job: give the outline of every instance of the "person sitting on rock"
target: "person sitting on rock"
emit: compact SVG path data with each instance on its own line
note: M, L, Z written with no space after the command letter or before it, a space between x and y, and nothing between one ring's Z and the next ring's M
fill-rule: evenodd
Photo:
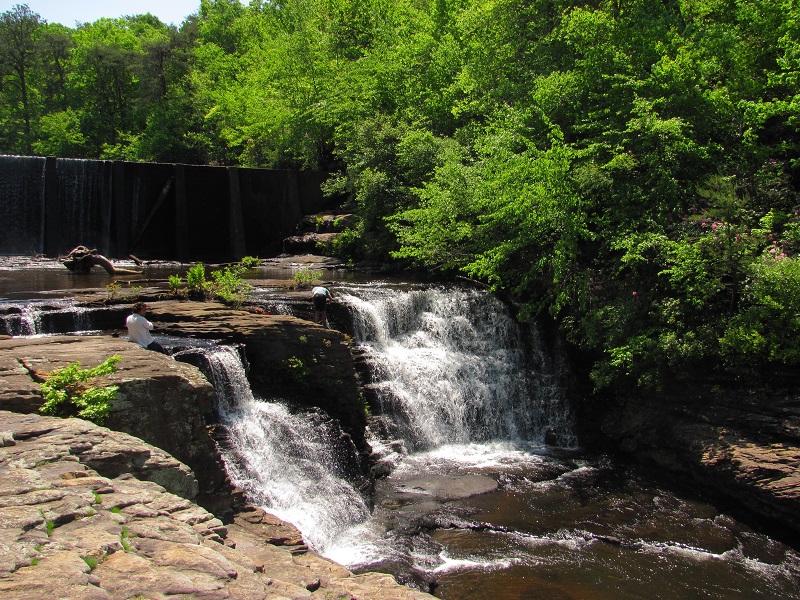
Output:
M130 341L137 343L146 349L167 354L166 350L156 341L153 338L150 332L154 327L152 323L144 317L149 307L143 302L138 302L133 305L133 311L131 315L127 317L126 322Z
M333 298L332 293L327 288L320 286L313 287L311 294L314 307L314 321L319 324L328 327L326 311L327 298Z

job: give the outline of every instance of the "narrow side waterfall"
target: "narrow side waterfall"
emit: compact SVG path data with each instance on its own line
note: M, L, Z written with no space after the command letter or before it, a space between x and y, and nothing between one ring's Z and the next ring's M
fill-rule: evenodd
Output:
M357 342L364 348L372 370L370 388L380 402L381 413L392 417L402 438L415 450L436 448L443 445L500 440L542 442L547 438L562 446L573 445L574 439L568 413L556 371L543 349L535 329L526 330L512 319L506 307L492 295L477 290L452 287L433 287L401 291L385 287L349 287L336 296L352 309Z
M15 336L26 336L30 337L47 335L66 330L75 333L82 333L87 331L91 324L91 310L84 307L75 306L71 300L48 300L46 301L14 302L0 302L0 334Z
M253 397L239 353L232 347L216 347L206 353L217 396L217 408L222 422L228 430L228 448L223 450L223 458L232 481L245 491L249 500L299 528L308 544L323 553L329 543L347 529L366 520L370 512L364 498L345 478L336 454L338 436L327 421L314 418L314 414L293 414L286 405L279 402L257 400Z

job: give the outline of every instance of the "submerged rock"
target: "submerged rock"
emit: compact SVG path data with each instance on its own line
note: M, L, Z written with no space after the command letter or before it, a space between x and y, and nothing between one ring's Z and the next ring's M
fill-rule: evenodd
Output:
M498 490L498 482L491 478L481 475L448 476L440 475L431 475L407 480L398 485L396 492L401 495L418 495L429 496L441 501L457 500Z

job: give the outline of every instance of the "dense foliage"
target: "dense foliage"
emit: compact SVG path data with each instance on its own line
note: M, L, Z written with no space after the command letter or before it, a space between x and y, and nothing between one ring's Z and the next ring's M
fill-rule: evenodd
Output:
M80 25L76 30L44 22L22 5L2 15L0 31L0 152L332 170L328 192L348 195L356 207L359 225L338 239L336 251L355 260L374 259L468 274L514 294L524 304L523 317L549 313L594 360L594 379L599 386L628 382L653 386L694 366L750 376L764 366L800 364L799 284L800 216L800 5L797 0L393 0L278 0L274 1L202 0L198 13L177 29L146 15Z

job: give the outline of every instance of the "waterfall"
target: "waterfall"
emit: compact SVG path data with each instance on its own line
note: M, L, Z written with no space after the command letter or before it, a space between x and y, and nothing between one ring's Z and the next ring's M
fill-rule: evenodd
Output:
M234 484L244 489L250 501L298 527L307 542L320 552L342 532L366 519L369 514L368 506L361 494L346 480L336 454L339 436L330 423L311 414L294 414L281 402L259 400L253 397L240 355L235 348L219 346L205 352L211 379L217 394L216 408L227 431L227 443L222 452L228 473Z
M2 155L0 159L0 220L3 224L3 233L0 237L0 254L10 255L15 254L40 254L44 252L44 197L45 193L44 174L46 158L7 156Z
M565 446L572 438L557 375L540 344L535 330L519 327L502 303L487 293L469 289L432 287L408 290L352 285L338 288L337 299L351 309L357 340L372 370L370 388L379 400L381 413L393 419L405 445L415 450L491 441L541 443L549 430ZM244 490L249 500L299 528L308 543L321 554L347 564L366 564L393 551L384 543L380 525L373 527L369 505L347 477L339 432L330 420L314 412L295 412L284 402L253 397L242 358L237 348L213 346L200 349L201 366L217 392L215 408L227 434L222 454L231 480Z
M357 342L364 350L371 369L370 389L378 399L381 413L392 416L402 438L415 450L435 448L443 445L496 440L519 440L543 442L546 436L554 436L558 444L567 446L574 443L569 416L555 368L549 363L535 328L526 330L513 319L504 305L492 295L473 289L440 286L403 290L374 286L342 288L336 297L351 308Z
M0 302L0 334L15 336L39 336L52 334L58 331L69 331L73 333L86 332L92 323L91 314L92 310L85 307L76 307L71 300L56 300L17 302Z
M7 304L5 310L11 312L2 316L0 332L7 335L18 336L33 336L41 333L41 312L38 306L28 303L24 304Z

